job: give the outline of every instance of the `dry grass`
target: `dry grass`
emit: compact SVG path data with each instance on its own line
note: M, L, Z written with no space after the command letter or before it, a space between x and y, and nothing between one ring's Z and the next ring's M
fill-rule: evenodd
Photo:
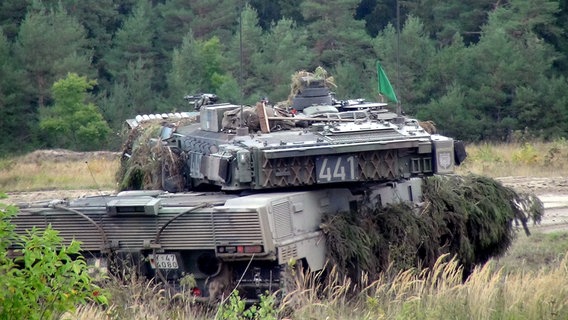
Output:
M420 271L412 269L396 273L388 271L377 281L369 282L364 275L359 283L353 283L347 278L341 278L333 267L322 282L313 276L299 273L295 280L295 289L286 295L279 307L281 319L436 319L568 319L568 258L562 258L548 264L543 268L528 269L522 266L509 270L493 262L477 268L466 281L462 281L462 271L457 262L445 256L440 258L432 269ZM207 310L197 308L194 302L184 299L172 304L163 291L153 284L134 278L123 282L115 281L108 286L113 295L111 306L106 309L93 306L82 306L74 314L66 315L65 319L212 319L218 315L215 306ZM531 251L530 245L526 250Z
M507 144L493 144L485 143L467 146L468 157L462 166L459 167L458 173L462 174L471 173L492 177L521 176L543 177L564 176L568 175L568 155L568 141L560 139L553 142L544 143L540 142L511 143Z
M354 295L345 287L354 287L351 283L333 277L325 286L324 294L318 294L318 289L306 288L297 290L303 298L295 300L302 303L294 307L293 319L477 319L567 319L568 312L568 259L563 259L546 271L532 271L520 270L516 272L508 273L489 264L475 270L468 280L463 283L460 269L455 261L445 261L443 256L431 271L408 270L397 274L393 277L386 276L370 284L362 283L358 285L363 287L362 293Z
M62 161L58 159L48 158L35 158L31 159L27 156L22 157L0 160L0 190L9 191L30 191L60 189L116 189L115 174L119 167L119 161L117 156L86 157L83 159L75 159L71 161Z
M105 307L90 304L79 306L75 312L65 314L61 320L82 319L105 319L136 320L140 319L153 320L159 320L212 319L216 310L205 307L183 292L171 294L162 285L150 280L138 277L133 270L123 271L120 275L110 276L101 284L107 295L111 297L109 306Z
M103 153L99 156L69 152L54 155L44 151L21 157L0 159L0 190L7 191L26 191L60 189L117 189L115 174L120 166L117 154L109 153ZM550 143L534 142L530 143L492 144L467 145L468 159L456 170L460 174L472 173L491 177L520 176L542 177L563 176L568 176L568 145L568 140L558 140ZM65 161L66 157L73 161Z

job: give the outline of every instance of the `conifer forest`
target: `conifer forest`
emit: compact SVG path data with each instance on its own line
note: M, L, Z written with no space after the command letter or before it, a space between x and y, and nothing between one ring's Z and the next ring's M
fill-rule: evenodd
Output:
M0 150L5 154L19 153L41 148L65 148L79 151L119 149L124 120L138 114L193 110L183 96L200 93L214 93L223 101L252 105L263 96L274 102L288 99L291 75L298 70L313 70L320 66L333 76L338 97L378 100L376 65L379 61L388 76L404 112L420 119L434 121L440 133L469 142L489 141L500 142L523 138L547 141L568 138L568 0L526 0L243 0L0 0Z

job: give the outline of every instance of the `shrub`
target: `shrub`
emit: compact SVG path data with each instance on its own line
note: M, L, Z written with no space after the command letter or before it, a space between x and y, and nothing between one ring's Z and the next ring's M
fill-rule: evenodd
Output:
M11 218L18 213L16 207L0 203L0 279L0 319L50 319L58 317L68 311L74 311L77 305L89 302L107 303L107 299L99 287L95 285L89 275L85 260L79 255L80 249L80 243L74 240L66 247L58 232L49 227L44 230L32 229L25 235L16 234Z
M526 143L522 145L521 149L513 153L513 162L517 164L534 165L536 165L539 161L539 154L538 152L533 145Z
M277 320L277 311L275 307L276 302L274 296L267 293L260 296L260 301L258 305L253 305L248 308L246 306L246 302L241 298L235 289L228 298L227 296L228 301L225 300L220 306L216 318L224 319L247 320L245 319L264 320Z

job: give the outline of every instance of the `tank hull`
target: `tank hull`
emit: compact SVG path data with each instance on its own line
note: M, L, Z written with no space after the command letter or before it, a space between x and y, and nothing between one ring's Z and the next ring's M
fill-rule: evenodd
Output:
M189 192L174 194L157 191L120 192L116 195L88 197L67 201L54 200L20 205L20 213L12 219L18 233L22 233L32 228L45 228L49 225L58 230L66 243L74 239L79 241L89 264L107 271L122 269L135 270L144 276L162 281L177 289L182 288L184 277L191 276L196 284L189 289L201 298L213 300L237 287L247 298L254 299L267 291L273 292L282 288L281 276L290 263L300 261L313 272L324 268L327 255L325 239L320 227L325 215L356 210L363 205L377 206L400 202L421 202L421 179L408 179L396 183L374 184L358 194L347 188L263 193L240 196L221 193L205 193Z

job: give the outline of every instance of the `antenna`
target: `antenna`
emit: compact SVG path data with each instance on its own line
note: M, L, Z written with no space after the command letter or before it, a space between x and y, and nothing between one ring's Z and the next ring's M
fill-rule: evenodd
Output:
M243 108L244 100L243 77L243 43L242 28L243 30L242 22L243 4L243 0L240 1L239 10L239 49L240 65L239 84L241 97L240 105L240 109L239 126L237 129L237 135L241 136L248 134L248 128L243 128Z
M400 7L399 0L397 0L396 3L396 54L397 82L397 89L400 93L401 88L400 83ZM399 94L398 98L396 112L399 117L402 113L401 108L401 98Z
M242 21L243 6L243 2L242 0L240 1L239 16L239 54L240 64L239 79L239 83L241 98L241 115L242 115L243 109L244 92L243 87L243 45L242 28L243 30ZM240 118L240 125L242 128L242 116Z
M100 186L96 180L92 171L89 166L89 162L87 161L85 161L85 163L90 174L97 188L99 195L103 195L102 191L100 187Z

